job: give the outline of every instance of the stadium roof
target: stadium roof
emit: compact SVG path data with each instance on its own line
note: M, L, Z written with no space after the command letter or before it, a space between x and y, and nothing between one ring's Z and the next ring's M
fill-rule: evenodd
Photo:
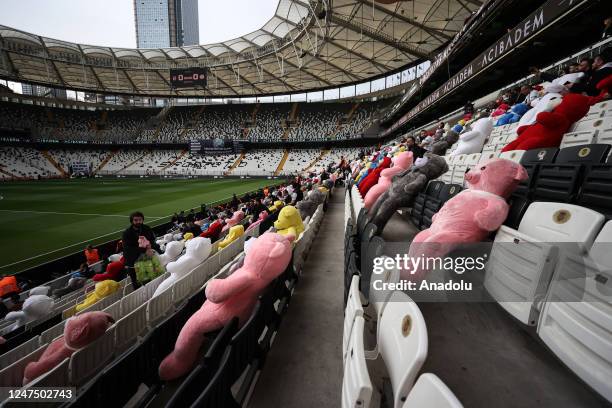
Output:
M299 92L362 82L432 58L434 51L447 42L460 30L464 22L482 3L477 0L415 0L409 1L375 0L280 0L275 15L259 30L222 43L159 49L136 49L104 47L79 44L48 38L0 25L0 77L14 81L44 84L49 86L104 93L168 96L230 97ZM207 67L209 71L207 89L171 89L169 68Z

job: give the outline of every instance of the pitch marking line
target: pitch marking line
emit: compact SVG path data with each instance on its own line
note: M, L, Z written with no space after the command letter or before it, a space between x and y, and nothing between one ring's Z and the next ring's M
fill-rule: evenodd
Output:
M87 213L65 212L38 211L30 210L12 210L0 209L0 212L21 213L45 214L58 215L65 215L88 216L112 217L119 217L126 218L130 215L112 214L107 214ZM162 216L158 218L163 218Z
M0 266L0 268L4 268L25 262L57 252L93 241L106 237L111 235L118 234L124 231L126 229L116 231L83 241L57 249L25 259L20 260L12 263ZM155 222L155 221L168 217L158 217L152 219L151 222Z

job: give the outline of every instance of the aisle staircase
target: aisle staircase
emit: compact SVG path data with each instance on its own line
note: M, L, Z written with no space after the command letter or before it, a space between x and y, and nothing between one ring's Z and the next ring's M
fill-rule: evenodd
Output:
M309 171L312 168L320 161L331 152L331 149L322 149L320 155L313 161L309 164L309 166L304 169L303 172Z
M8 171L5 170L0 167L0 173L1 173L13 179L17 179L19 180L23 179L23 177L17 176Z
M286 149L284 150L284 154L278 166L274 173L274 176L278 176L282 171L287 160L289 155L289 151L290 150Z
M260 102L256 103L254 108L251 114L251 122L254 127L256 123L256 118L257 114L260 109L261 104L259 103ZM251 131L252 127L244 127L243 130L243 137L248 140L248 137Z
M180 133L180 138L183 139L189 130L196 128L201 116L203 113L205 109L206 105L202 105L194 114L192 117Z
M99 171L101 171L106 164L120 151L116 150L115 151L111 151L111 152L98 166L93 172L92 175L96 175Z
M223 174L226 175L226 176L231 174L240 164L246 155L245 151L244 153L243 151L240 155L230 168L230 169Z
M352 107L347 117L347 123L350 123L356 111L360 105L360 102L356 102Z
M61 167L48 151L44 150L39 151L41 152L42 156L46 158L60 173L62 177L66 178L70 176L69 175L63 167Z
M150 151L151 150L147 151L140 157L122 168L114 173L114 174L118 174L123 171L127 169L137 163L143 160L149 155L151 155L152 152Z
M188 151L187 149L183 149L179 155L160 170L159 169L158 174L162 173L162 172L171 167L188 153Z
M295 123L297 120L298 104L297 102L293 104L290 115L288 119L288 123ZM285 128L285 130L282 137L283 141L288 139L291 132L294 128L289 125Z
M159 121L156 128L154 136L154 139L157 140L159 136L161 129L166 122L168 116L174 108L174 106L165 106L156 117Z

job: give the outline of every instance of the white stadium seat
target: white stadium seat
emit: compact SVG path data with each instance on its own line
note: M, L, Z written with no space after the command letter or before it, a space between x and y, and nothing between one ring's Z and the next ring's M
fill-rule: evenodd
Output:
M436 375L429 373L425 373L420 376L407 398L402 408L462 408L463 406L451 390Z
M564 135L560 145L560 149L586 144L594 143L596 137L597 131L595 130L586 130L582 131L569 132Z
M357 316L354 321L348 342L347 354L344 363L344 372L342 384L342 408L369 408L373 391L373 386L369 374L365 356L364 343L363 339L365 323L363 316Z
M612 400L612 314L612 222L608 222L595 240L589 257L573 254L565 254L559 263L554 275L538 327L537 331L544 342L557 357L583 380L608 400Z
M428 338L426 324L419 308L409 296L402 292L396 290L389 299L378 321L377 342L377 351L384 362L393 390L393 404L394 408L400 408L411 389L419 371L426 358L428 350Z
M499 155L499 158L513 161L519 164L525 152L525 150L513 150L511 151L504 152Z
M347 349L354 322L357 316L363 316L364 312L359 287L360 277L357 275L353 275L349 290L347 303L345 308L344 319L343 342L343 359L346 360Z
M485 286L489 293L512 315L524 324L536 325L540 304L544 297L558 257L559 250L579 252L589 249L604 221L604 216L589 209L569 204L542 202L535 202L530 205L521 221L518 231L503 225L497 232L492 250L486 265ZM567 243L560 248L560 243Z

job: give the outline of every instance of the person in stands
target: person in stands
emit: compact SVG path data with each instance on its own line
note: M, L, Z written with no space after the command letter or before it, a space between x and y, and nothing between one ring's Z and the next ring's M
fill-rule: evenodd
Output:
M125 261L125 268L127 273L131 278L133 289L137 289L140 285L137 280L135 271L134 264L142 254L153 255L153 249L161 253L161 251L156 241L155 235L150 227L144 224L144 216L141 212L137 211L130 215L130 225L123 233L122 239L123 243L123 254ZM142 242L141 238L145 238L149 242L149 246L141 246L139 242Z
M413 152L414 159L422 157L426 152L426 150L419 146L415 143L415 138L412 136L408 136L406 139L406 146L407 150Z
M612 75L612 48L608 48L594 58L589 71L584 73L586 74L581 81L571 86L571 93L584 93L590 96L597 96L600 92L597 88L598 83L609 75Z
M97 249L93 248L91 244L89 246L88 244L84 252L87 264L87 265L91 266L93 264L98 263L100 259L99 254Z

